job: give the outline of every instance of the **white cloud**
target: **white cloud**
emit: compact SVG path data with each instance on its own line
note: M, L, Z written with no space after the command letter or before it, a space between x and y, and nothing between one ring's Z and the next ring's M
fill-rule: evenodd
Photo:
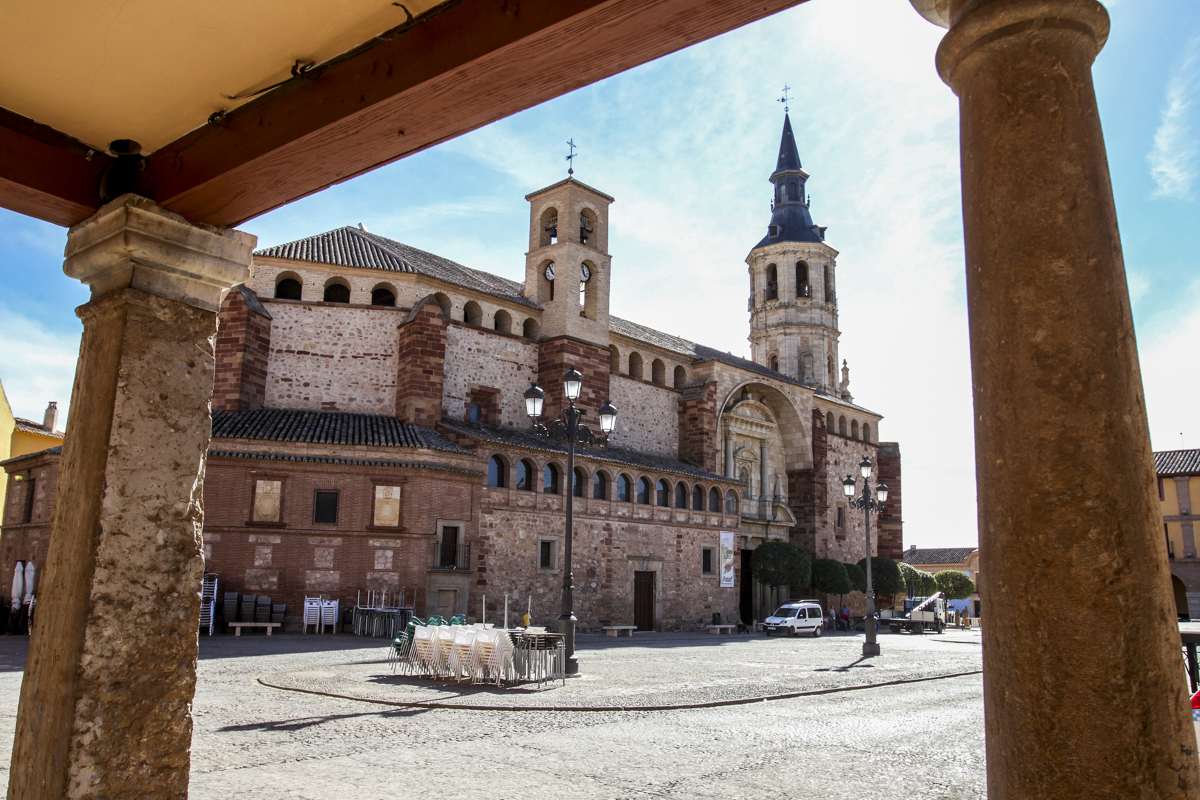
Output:
M1195 182L1200 171L1200 147L1192 113L1197 95L1196 85L1200 80L1200 37L1194 37L1184 49L1184 56L1169 76L1159 123L1154 135L1152 147L1147 158L1155 186L1154 196L1181 199L1191 199Z
M1151 317L1139 332L1139 352L1148 413L1152 445L1157 450L1164 450L1200 447L1200 371L1196 367L1196 349L1200 339L1200 279L1179 294L1175 303Z
M0 351L6 354L5 362L0 371L0 379L15 415L41 422L48 401L57 401L59 409L59 428L65 427L79 346L79 333L65 333L52 330L38 322L6 306L0 305Z

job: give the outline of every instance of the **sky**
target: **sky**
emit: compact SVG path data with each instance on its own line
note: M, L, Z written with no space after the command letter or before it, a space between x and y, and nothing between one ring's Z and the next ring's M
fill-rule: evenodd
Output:
M241 227L267 246L352 223L469 265L521 281L527 241L527 193L565 177L566 139L577 143L576 177L614 196L610 224L612 313L736 354L749 355L745 255L765 232L783 109L776 100L784 83L791 86L791 116L817 223L828 227L827 241L838 250L840 353L849 361L854 400L884 415L879 437L900 442L903 463L905 543L924 547L973 545L977 543L972 418L958 165L957 100L937 76L932 61L942 33L898 0L817 0L582 89L252 220ZM1113 32L1093 68L1128 272L1154 449L1199 448L1200 258L1200 4L1192 0L1109 0ZM0 210L0 378L17 415L40 419L48 399L68 404L80 330L73 308L87 300L85 287L61 273L65 229Z

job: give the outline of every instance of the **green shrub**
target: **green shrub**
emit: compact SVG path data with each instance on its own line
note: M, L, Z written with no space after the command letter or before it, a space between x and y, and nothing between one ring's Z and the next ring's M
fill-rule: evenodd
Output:
M901 577L901 573L896 561L883 557L873 557L871 563L873 588L876 596L892 596L904 589L904 583ZM865 570L865 559L857 563Z
M755 579L771 587L787 586L794 589L810 586L813 563L808 553L785 541L768 541L754 550L752 558L752 571Z
M966 598L975 593L975 585L964 573L952 570L945 570L937 573L933 576L938 590L942 592L947 599L961 599Z
M866 581L865 572L862 567L857 564L851 563L845 563L844 566L852 590L862 592L866 592Z
M832 595L844 595L852 590L851 582L845 565L833 559L816 559L812 565L812 585L815 590Z

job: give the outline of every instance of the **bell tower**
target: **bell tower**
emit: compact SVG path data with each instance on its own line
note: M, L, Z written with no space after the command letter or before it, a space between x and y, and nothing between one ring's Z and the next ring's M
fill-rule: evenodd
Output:
M527 253L523 294L541 307L538 382L547 390L544 412L549 417L561 411L561 381L568 367L578 369L585 378L578 404L594 424L596 411L609 397L609 301L611 257L608 253L609 207L613 198L571 177L525 196L530 205L529 249Z
M802 169L789 116L786 110L776 167L769 179L773 186L772 214L766 236L749 252L746 261L749 269L751 330L749 338L754 361L836 397L843 396L839 380L837 299L835 278L837 251L824 241L825 227L814 224L805 185L810 175Z

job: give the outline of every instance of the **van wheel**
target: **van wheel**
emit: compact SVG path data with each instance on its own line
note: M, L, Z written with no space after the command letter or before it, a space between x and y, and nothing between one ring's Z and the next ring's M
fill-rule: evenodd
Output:
M817 638L821 636L822 632L822 628L818 624L813 630L812 634L813 638Z
M790 636L795 637L799 636L800 631L794 626L791 629Z

